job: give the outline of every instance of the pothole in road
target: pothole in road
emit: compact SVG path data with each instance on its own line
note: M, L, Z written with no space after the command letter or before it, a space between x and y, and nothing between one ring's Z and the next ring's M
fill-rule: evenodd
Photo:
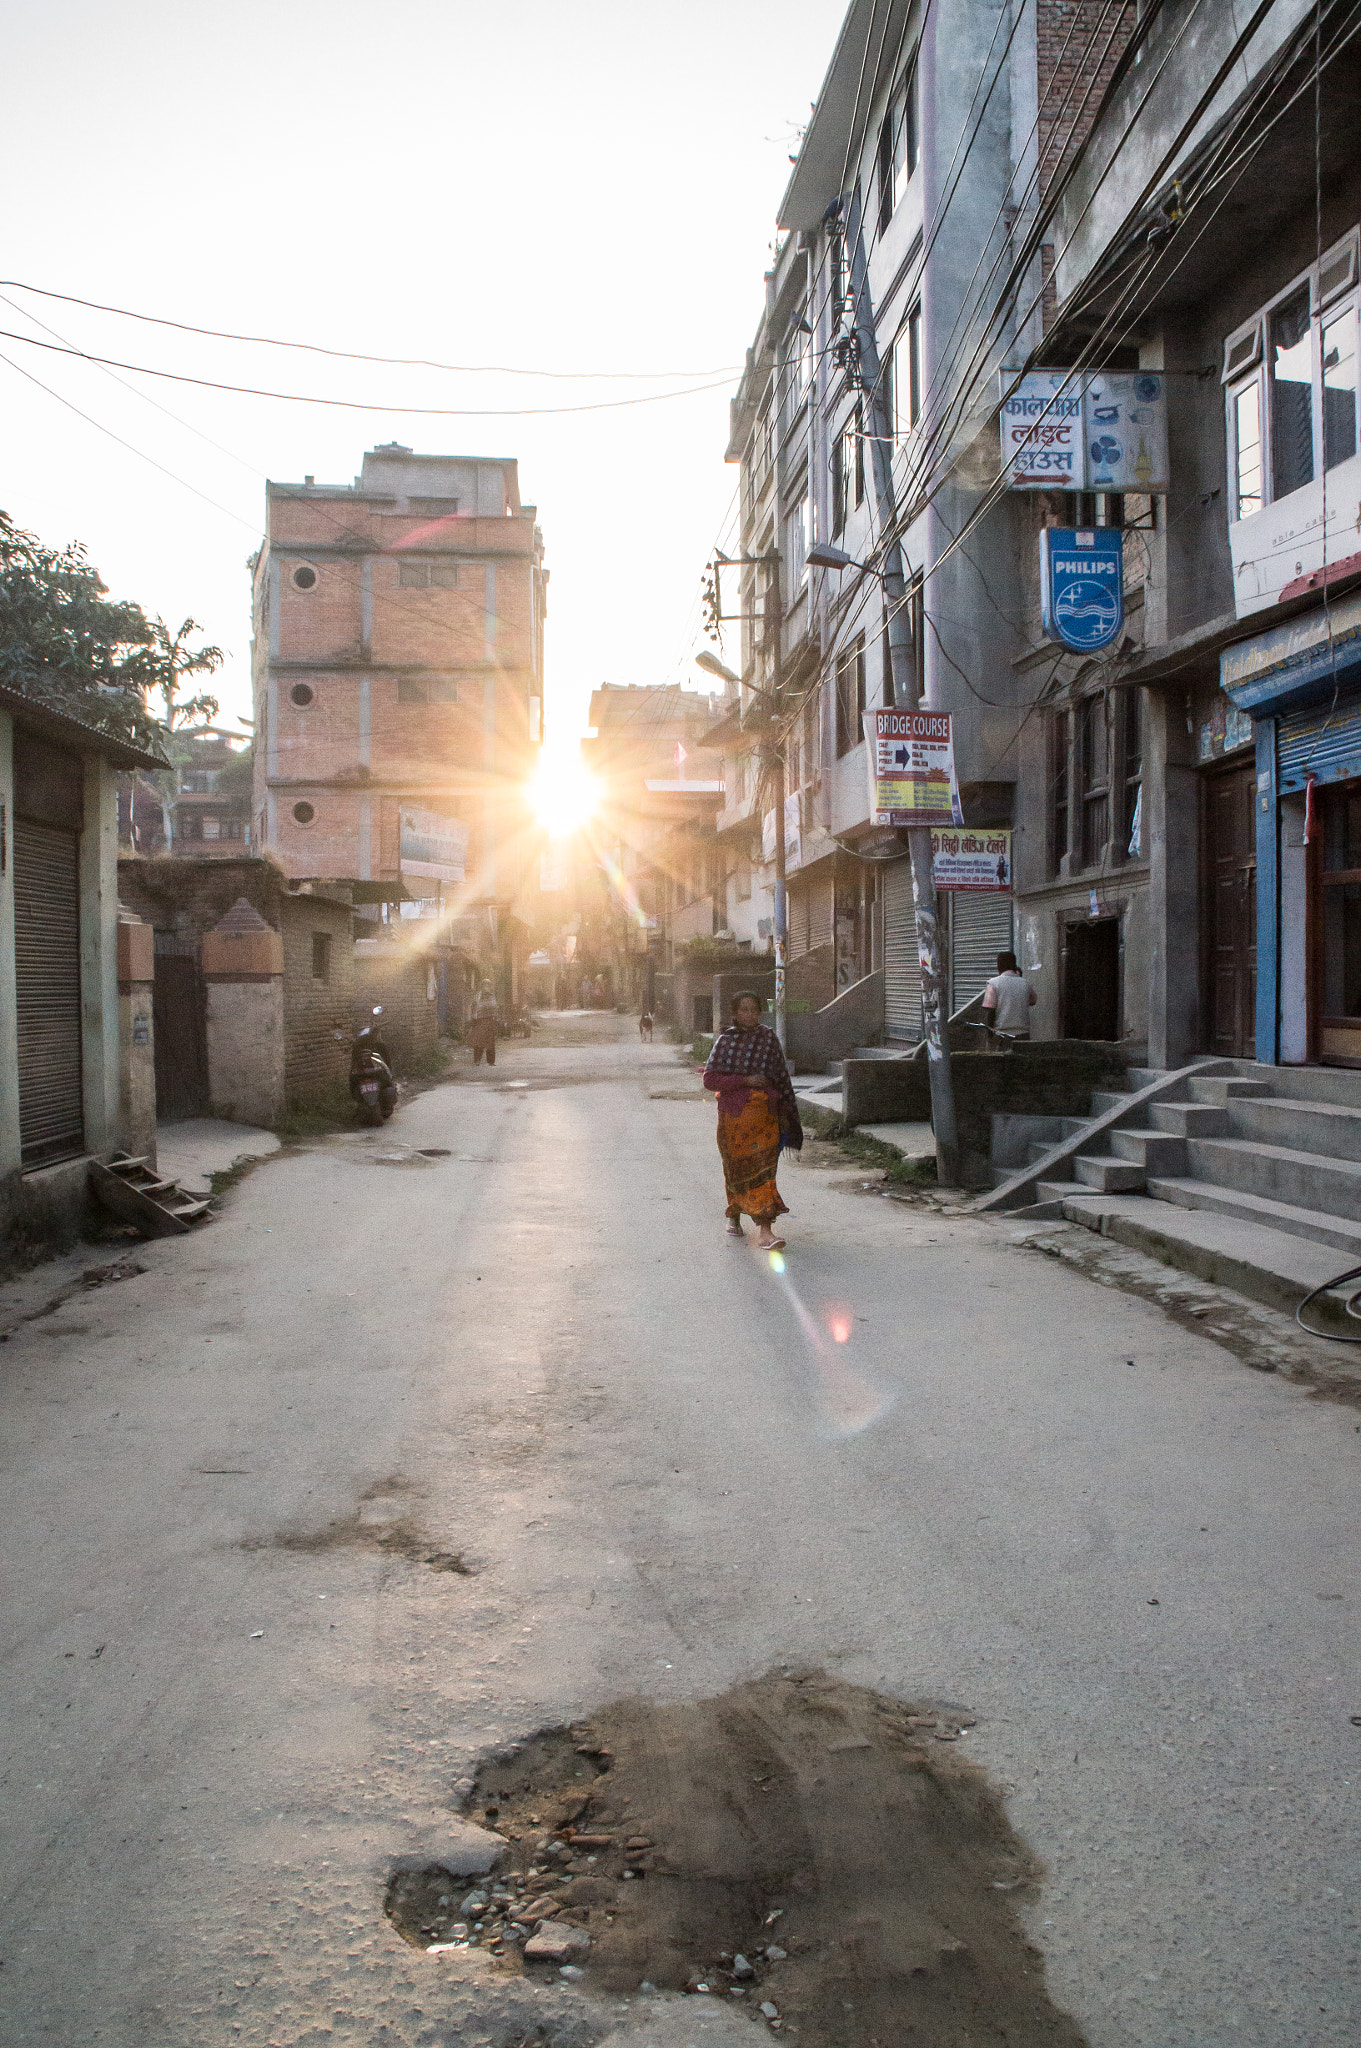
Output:
M1082 2032L1046 1995L1042 1954L1027 1940L1018 1910L1039 1883L1040 1869L1006 1819L1000 1796L958 1747L973 1718L959 1707L906 1704L816 1673L774 1674L703 1702L618 1701L575 1727L538 1733L480 1765L463 1810L508 1843L489 1875L461 1877L443 1865L393 1873L384 1907L397 1932L420 1949L481 1948L514 1974L582 1974L586 1987L634 1997L642 1985L706 1995L817 2048L963 2048L994 2041L1020 2048L1082 2048Z

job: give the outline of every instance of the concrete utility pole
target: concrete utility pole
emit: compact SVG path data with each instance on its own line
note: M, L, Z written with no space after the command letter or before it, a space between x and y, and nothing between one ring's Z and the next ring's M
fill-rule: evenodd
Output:
M772 762L775 781L775 851L774 930L775 964L774 1029L782 1049L787 1049L786 988L787 928L785 805L786 797L786 765L784 736L777 736ZM775 550L767 559L767 632L772 655L772 695L775 720L783 713L782 602L779 552Z
M844 233L849 260L861 387L868 402L868 426L879 527L884 540L882 577L887 635L895 704L915 710L919 704L907 606L907 587L897 525L896 495L892 471L894 429L883 385L867 271L859 186L853 190ZM911 825L907 829L915 909L915 918L939 1183L949 1186L958 1183L959 1153L948 1038L948 1007L944 1000L930 825Z

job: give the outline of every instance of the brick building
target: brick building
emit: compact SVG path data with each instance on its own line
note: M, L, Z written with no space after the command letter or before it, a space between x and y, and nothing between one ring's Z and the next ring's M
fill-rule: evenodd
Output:
M419 901L429 916L462 920L485 909L486 957L478 965L498 981L503 1001L514 1001L524 931L514 912L529 876L525 793L541 742L546 573L534 506L521 505L515 460L426 455L393 444L367 452L353 486L268 484L266 540L253 560L255 764L253 845L274 854L291 877L353 882L355 903L385 920L393 903Z

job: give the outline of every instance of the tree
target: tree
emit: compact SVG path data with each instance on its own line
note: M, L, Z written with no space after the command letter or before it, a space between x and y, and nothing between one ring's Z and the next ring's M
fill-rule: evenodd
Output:
M183 679L215 672L224 658L218 647L190 648L188 636L201 630L188 618L173 635L160 618L150 620L136 604L114 601L79 543L57 551L18 527L0 511L0 682L93 728L124 737L166 758L168 735L185 724L208 722L218 710L216 699L202 694L180 702ZM165 707L165 719L154 718L146 700L159 696Z

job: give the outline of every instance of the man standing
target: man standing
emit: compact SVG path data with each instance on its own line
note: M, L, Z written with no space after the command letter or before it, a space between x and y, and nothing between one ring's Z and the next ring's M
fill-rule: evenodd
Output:
M474 1065L480 1064L485 1053L488 1066L494 1066L496 1058L496 1036L499 1006L490 982L484 984L477 997L467 1035L474 1052Z
M1035 993L1019 970L1014 952L1007 951L997 954L997 975L987 981L983 997L983 1008L991 1042L1000 1037L1011 1039L1028 1039L1030 1035L1029 1009L1037 1002Z

